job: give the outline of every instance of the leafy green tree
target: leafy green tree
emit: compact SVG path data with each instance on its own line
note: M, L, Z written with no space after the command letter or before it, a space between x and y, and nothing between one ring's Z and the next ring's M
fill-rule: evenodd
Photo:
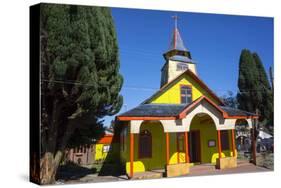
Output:
M265 71L262 63L257 53L252 53L247 49L243 49L240 56L239 67L239 75L238 82L239 92L237 96L237 100L239 104L238 108L245 110L255 113L259 113L260 116L259 121L267 125L273 122L273 100L271 88L268 79L267 75Z
M111 14L110 9L106 8L50 4L41 4L40 28L41 48L41 136L42 140L41 147L41 184L47 184L55 182L56 172L62 158L64 149L70 144L70 138L75 144L75 136L90 138L96 127L100 128L102 123L100 119L107 115L112 115L117 113L120 109L123 102L123 98L119 93L123 83L123 79L119 72L119 65L118 48L116 34Z

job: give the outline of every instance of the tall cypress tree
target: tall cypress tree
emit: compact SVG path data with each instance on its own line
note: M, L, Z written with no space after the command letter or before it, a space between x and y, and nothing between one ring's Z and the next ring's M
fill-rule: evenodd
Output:
M270 85L268 77L265 70L262 62L260 58L257 53L252 53L257 69L259 75L258 76L258 80L259 92L260 92L262 96L262 100L258 108L260 112L261 117L260 120L266 125L273 125L273 100L272 89Z
M268 125L273 123L273 100L271 88L268 79L267 75L265 71L262 63L257 53L252 53L247 49L243 49L240 56L239 65L239 73L238 84L239 92L237 98L239 104L239 108L248 111L255 113L258 111L260 116L259 121L264 123Z
M257 76L258 78L258 73L257 69L255 65L254 59L250 51L246 49L243 49L240 56L239 65L239 73L238 84L239 92L237 98L239 104L239 108L251 112L256 112L256 110L258 106L259 101L261 101L262 97L257 91L258 89L258 83Z
M122 97L119 93L122 86L123 80L119 72L119 61L117 40L113 22L109 8L104 8L81 6L41 4L41 23L40 27L41 47L41 103L42 107L41 124L41 136L42 140L41 149L41 184L53 183L55 180L56 172L63 155L64 150L73 136L75 132L83 133L86 130L101 126L100 119L107 115L112 115L117 113L120 109L123 101Z

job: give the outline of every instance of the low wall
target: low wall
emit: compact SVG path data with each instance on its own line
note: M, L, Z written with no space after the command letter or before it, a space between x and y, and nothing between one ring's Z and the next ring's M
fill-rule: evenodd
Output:
M217 158L216 161L216 168L219 169L233 168L237 167L237 158L235 157L225 157L223 158L219 158L221 159Z
M165 174L166 172L166 177L174 177L188 174L189 172L189 165L190 167L189 163L182 163L178 164L166 165Z

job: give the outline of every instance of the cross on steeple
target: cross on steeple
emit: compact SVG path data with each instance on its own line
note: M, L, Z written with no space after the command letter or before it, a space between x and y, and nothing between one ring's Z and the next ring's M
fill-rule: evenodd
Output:
M175 15L171 17L174 19L175 25L175 30L177 27L177 23L178 17L175 13Z
M186 47L185 47L179 32L178 25L178 19L179 19L177 15L175 15L171 17L174 19L174 29L172 39L170 45L169 50L174 50L172 49L178 50L187 51Z

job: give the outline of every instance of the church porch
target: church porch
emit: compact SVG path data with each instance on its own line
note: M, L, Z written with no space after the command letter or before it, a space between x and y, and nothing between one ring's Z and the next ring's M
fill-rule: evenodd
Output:
M120 121L125 121L128 140L124 139L125 144L128 146L128 150L123 153L123 160L126 166L126 171L129 177L133 178L135 174L160 169L165 169L165 176L169 177L174 176L180 176L189 173L190 164L199 164L210 163L214 165L219 169L236 167L237 162L236 157L235 140L234 131L236 119L229 116L224 117L221 111L211 103L204 96L201 99L188 105L161 105L162 112L169 113L169 116L159 116L159 107L151 104L141 108L149 108L144 112L152 115L149 116L128 116L130 113L118 117ZM133 114L140 113L139 107L131 112ZM158 116L153 115L156 108ZM173 111L166 112L165 107ZM252 119L248 118L249 123L252 124Z

